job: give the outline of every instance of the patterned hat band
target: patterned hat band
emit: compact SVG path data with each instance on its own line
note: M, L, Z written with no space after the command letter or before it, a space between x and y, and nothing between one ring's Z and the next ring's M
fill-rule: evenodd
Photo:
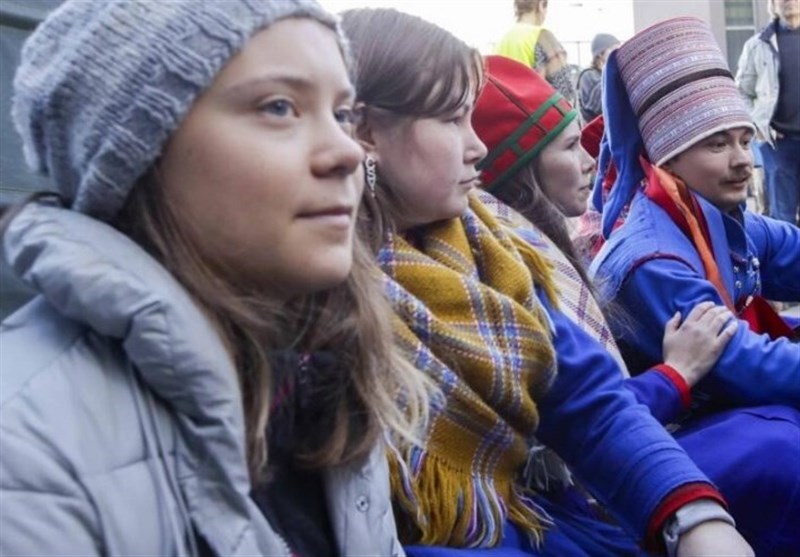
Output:
M560 93L556 92L536 112L525 119L516 131L495 148L491 150L483 160L476 166L479 171L494 167L502 170L490 183L484 183L484 190L493 191L531 161L556 137L563 131L565 127L577 117L577 112Z
M540 75L528 66L502 56L486 56L486 82L477 101L472 117L472 124L477 134L488 150L488 154L477 166L482 176L482 188L492 192L527 165L577 117L578 113L560 93Z
M722 68L714 68L696 72L682 77L666 85L652 94L642 102L641 106L637 109L636 114L637 118L641 118L648 110L660 100L672 92L688 84L714 77L726 77L733 80L733 76L729 70Z

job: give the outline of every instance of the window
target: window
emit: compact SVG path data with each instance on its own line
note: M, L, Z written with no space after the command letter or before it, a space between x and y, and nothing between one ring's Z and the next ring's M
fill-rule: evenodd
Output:
M731 70L735 74L739 58L745 42L756 32L755 16L757 0L724 0L725 8L725 26L728 64Z

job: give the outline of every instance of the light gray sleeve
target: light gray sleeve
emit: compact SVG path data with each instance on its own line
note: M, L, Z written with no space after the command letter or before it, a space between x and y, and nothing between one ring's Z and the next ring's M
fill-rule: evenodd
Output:
M746 42L744 46L738 62L738 67L735 79L738 88L752 113L755 97L756 99L756 85L758 77L753 54L755 42L753 37Z
M602 80L599 74L593 71L586 71L581 74L579 81L580 107L587 112L594 114L600 114L602 111Z
M101 555L97 515L81 486L57 457L41 448L35 440L22 437L14 431L0 428L0 556L52 556L77 555L86 556Z

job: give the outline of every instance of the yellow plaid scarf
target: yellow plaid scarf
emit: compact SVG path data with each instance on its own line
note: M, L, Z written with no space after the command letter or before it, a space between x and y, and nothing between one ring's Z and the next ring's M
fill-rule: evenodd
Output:
M522 240L508 233L474 195L470 200L470 209L460 218L426 227L414 244L401 236L392 236L378 255L385 276L386 290L402 323L398 325L399 342L412 362L435 380L444 396L433 403L431 421L422 446L390 454L393 495L408 520L399 520L405 542L462 547L492 547L500 541L506 517L538 538L546 520L518 481L532 447L537 444L534 436L539 420L535 400L545 394L555 374L555 358L546 314L537 300L534 285L542 287L552 303L556 302L549 264Z
M559 310L582 329L596 339L615 360L626 378L630 375L617 344L609 327L607 321L594 296L570 261L558 246L522 215L485 191L479 191L475 194L484 204L498 221L512 229L530 231L536 238L530 243L546 258L552 262L554 271L554 280L558 290Z

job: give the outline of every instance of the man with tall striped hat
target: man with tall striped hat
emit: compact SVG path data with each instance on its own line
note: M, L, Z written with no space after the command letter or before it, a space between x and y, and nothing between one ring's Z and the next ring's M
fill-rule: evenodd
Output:
M661 361L664 326L677 311L684 315L704 300L727 306L741 318L737 331L706 378L691 389L692 402L687 413L695 427L721 418L726 408L747 406L767 419L785 424L787 443L797 444L800 402L800 350L796 330L772 310L766 300L800 301L800 228L749 212L745 203L753 166L750 146L756 128L707 23L695 18L676 18L656 24L633 37L611 54L604 73L604 129L593 201L602 214L602 233L607 240L589 269L605 297L624 311L612 311L611 326L632 374ZM742 512L753 513L754 523L769 525L760 541L749 538L760 555L800 554L800 533L781 540L777 534L791 512L767 501L736 500L735 485L724 489L731 505L742 504ZM715 477L746 478L748 462L768 455L747 454L747 438L756 432L732 431L725 433L742 437L741 454L711 455L714 460L700 466L729 467L731 474L721 470ZM774 482L787 481L787 489L800 495L799 461L785 462L776 457Z

